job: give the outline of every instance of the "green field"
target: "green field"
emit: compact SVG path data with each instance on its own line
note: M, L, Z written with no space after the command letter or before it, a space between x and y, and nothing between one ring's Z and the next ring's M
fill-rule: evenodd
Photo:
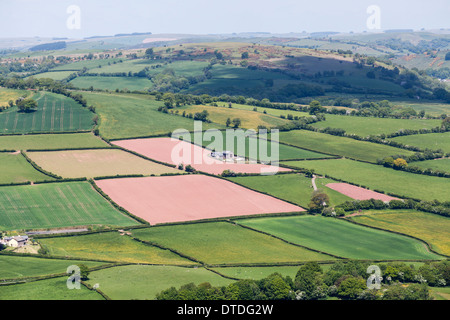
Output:
M269 266L267 267L231 267L213 268L213 270L230 277L241 279L253 279L257 280L262 279L274 273L279 273L286 277L289 276L293 279L295 279L296 274L301 266Z
M283 132L279 132L280 142L315 151L338 155L346 157L375 163L377 159L392 155L403 155L407 156L413 154L413 152L407 150L396 148L390 146L351 139L352 138L341 137L305 130L293 130L295 131Z
M433 171L437 171L450 172L450 158L445 158L447 159L441 159L429 160L423 161L413 162L408 165L412 166L416 166L425 169L432 169Z
M207 223L171 226L157 227L135 230L132 232L134 237L142 240L153 241L166 247L174 249L196 259L209 264L236 263L262 263L291 262L317 260L332 260L332 257L287 244L277 239L272 238L262 234L224 222L219 222L215 223Z
M20 97L24 97L29 96L30 92L26 90L20 90L5 88L1 88L0 86L0 106L9 106L8 102L11 100L14 102Z
M43 152L28 152L27 155L38 165L45 170L53 173L64 178L77 178L84 177L91 178L104 176L139 174L148 175L159 175L165 173L179 173L180 171L174 168L144 159L122 150L114 149L93 149L89 150L84 150L47 151Z
M115 209L112 205L93 189L91 185L87 182L70 182L66 183L55 183L21 186L0 187L0 230L7 230L33 229L48 228L58 228L74 226L97 225L123 226L138 225L139 223L126 216Z
M52 180L54 179L34 169L20 153L0 153L0 184L18 183L30 181Z
M83 77L78 77L71 81L70 82L74 87L83 89L87 89L91 87L91 86L95 89L99 89L106 90L104 89L115 90L117 89L122 90L127 89L132 91L137 90L144 91L152 88L153 84L150 80L145 78L131 77L120 77L98 76L81 76Z
M163 105L163 102L154 100L154 96L146 95L118 94L114 93L91 93L83 92L83 96L87 99L88 104L95 106L100 118L100 133L105 137L109 139L117 139L155 135L168 134L177 129L182 128L188 130L194 130L194 121L183 117L167 114L157 111L158 107ZM214 128L222 128L225 126L219 126L215 124L209 124L203 123L203 129Z
M111 268L92 272L88 283L92 285L99 283L101 290L112 299L117 300L127 300L131 299L148 300L156 299L156 294L171 287L176 287L177 289L184 284L193 283L197 285L201 283L208 282L214 286L225 286L235 281L224 278L217 274L203 268L187 268L168 266L157 266L131 265Z
M282 115L286 117L287 119L287 115L290 114L294 117L296 116L301 117L310 117L309 113L292 110L287 110L271 108L259 107L248 105L239 104L233 103L231 108L246 110L253 111L253 112L259 112L264 114L264 110L268 115L272 115L278 117ZM217 102L217 105L223 107L229 107L228 103L222 102ZM255 108L257 109L254 111L254 107Z
M347 159L337 159L333 160L324 160L294 161L282 162L282 164L300 168L314 169L316 173L329 175L330 177L340 179L367 187L373 190L378 190L403 196L426 200L431 200L436 199L442 201L450 201L450 195L448 192L449 182L447 178L437 177L410 173L396 170L377 165L355 161Z
M361 259L384 259L388 260L415 259L438 259L441 257L426 250L426 246L422 242L403 236L387 232L359 226L340 219L332 218L327 218L320 216L301 216L299 217L288 217L238 220L239 223L274 235L282 238L286 240L325 252L348 258Z
M4 286L0 286L0 300L104 300L104 298L97 292L87 289L85 286L81 285L79 290L74 289L70 291L67 287L67 277L60 277L45 280L41 280L27 283Z
M74 100L59 94L39 92L32 97L37 101L38 107L36 111L27 113L17 112L17 107L10 108L0 114L0 133L6 134L13 133L27 133L54 132L73 131L88 130L92 129L93 123L93 113L86 108L84 108Z
M366 225L407 234L426 241L430 244L435 251L450 256L450 219L435 214L410 210L398 210L394 211L368 211L360 216L348 217L354 221Z
M90 133L78 133L74 134L45 134L37 135L39 134L27 135L6 135L0 136L0 149L11 150L45 149L77 148L85 148L106 147L110 146L106 142Z
M62 80L66 78L70 75L76 71L57 71L53 72L46 72L30 76L37 79L49 78L55 80Z
M238 177L227 178L230 180L237 183L258 191L263 192L294 203L306 208L308 208L313 190L311 178L308 178L301 174L281 174L283 175L260 176ZM326 187L326 184L331 183L335 183L336 181L324 178L316 179L317 188L322 189L330 198L330 205L336 205L352 199L336 191Z
M427 149L436 150L441 149L446 153L450 153L450 132L446 132L444 133L436 133L413 135L396 137L391 139L394 141L408 145L419 147L423 149Z
M64 64L56 67L51 70L54 71L77 71L81 70L86 67L87 69L98 68L99 65L105 66L109 64L113 64L113 62L117 62L121 59L117 58L112 58L110 59L86 60L78 61L67 64Z
M86 235L77 236L40 239L40 243L49 250L50 255L63 256L67 256L75 258L83 258L97 260L116 262L153 264L164 265L192 265L194 263L175 254L169 251L152 246L143 244L134 240L130 237L126 235L122 235L117 232L108 232Z
M421 129L431 129L437 127L439 127L442 121L432 119L428 120L418 119L401 119L385 118L363 117L347 116L327 114L325 121L316 122L311 126L318 128L337 128L345 130L347 134L355 134L364 137L371 135L386 134L394 133L402 129L418 130Z

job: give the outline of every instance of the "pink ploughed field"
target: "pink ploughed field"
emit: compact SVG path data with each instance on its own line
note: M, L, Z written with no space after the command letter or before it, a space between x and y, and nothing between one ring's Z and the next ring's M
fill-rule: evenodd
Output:
M331 183L326 185L326 186L347 196L353 199L358 200L366 200L373 199L385 201L396 200L399 199L380 193L370 190L349 184L345 183Z
M114 141L113 144L138 153L152 159L159 161L176 165L183 163L185 166L189 164L197 170L211 174L219 175L225 170L233 171L236 173L256 173L261 174L275 173L279 171L292 171L289 169L276 166L251 163L227 163L209 156L210 151L199 146L183 141L170 138L146 138L144 139L135 139Z
M224 217L272 213L297 212L306 211L302 208L286 202L251 190L225 180L204 175L196 174L187 175L135 178L129 178L98 180L96 184L115 202L133 214L153 224L188 221Z

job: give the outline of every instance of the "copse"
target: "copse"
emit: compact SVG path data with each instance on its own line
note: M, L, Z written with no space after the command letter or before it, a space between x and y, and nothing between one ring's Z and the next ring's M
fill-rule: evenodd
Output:
M36 101L30 98L26 99L20 100L19 99L16 103L19 112L31 112L36 111L38 106Z

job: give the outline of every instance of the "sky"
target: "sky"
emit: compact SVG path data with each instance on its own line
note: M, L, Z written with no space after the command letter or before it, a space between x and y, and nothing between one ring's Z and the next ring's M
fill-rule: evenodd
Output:
M0 38L13 37L57 37L80 38L99 35L113 35L118 33L151 32L155 34L172 33L197 34L226 34L244 32L269 32L274 33L334 31L339 32L370 32L389 29L431 29L450 28L450 0L313 0L164 0L106 0L0 0ZM369 6L376 6L377 10L368 12Z

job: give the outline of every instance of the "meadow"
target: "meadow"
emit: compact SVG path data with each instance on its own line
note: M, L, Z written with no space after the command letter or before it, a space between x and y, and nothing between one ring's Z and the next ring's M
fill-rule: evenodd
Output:
M411 210L398 210L390 211L364 211L362 215L348 217L347 219L366 225L407 234L426 241L430 244L435 251L450 256L450 219L435 214Z
M232 108L252 111L270 115L278 117L283 116L287 118L288 114L291 114L294 118L295 116L302 117L307 117L311 116L308 113L299 111L291 110L287 110L271 108L261 107L256 107L254 106L241 104L233 103ZM217 105L221 107L229 107L228 103L222 102L217 102Z
M279 136L280 142L315 151L338 155L350 158L376 163L377 159L395 155L404 155L406 156L414 154L411 151L392 147L390 146L363 141L356 140L349 138L336 136L305 130L294 130L287 132L280 132Z
M210 265L219 264L254 263L280 263L317 260L333 260L333 257L314 252L306 249L288 244L280 240L225 222L213 222L208 223L168 226L164 226L135 230L132 232L133 236L139 239L154 242L182 253Z
M31 77L38 79L49 78L55 80L62 80L66 78L76 71L55 71L53 72L46 72L30 76Z
M40 92L33 95L33 99L37 102L38 106L36 111L25 113L18 112L17 107L10 108L0 114L0 133L4 134L19 133L61 132L68 131L80 131L93 129L93 113L79 104L74 100L61 95L45 92Z
M441 257L428 251L424 243L407 237L387 232L359 226L340 219L307 215L309 216L286 217L255 219L249 219L239 220L238 223L259 230L269 233L291 242L299 244L318 250L347 258L360 259L406 260L411 259L439 259Z
M14 103L19 97L24 97L29 96L30 92L26 90L20 90L4 88L0 88L0 106L9 106L9 102L11 99Z
M312 186L311 178L307 178L302 174L283 174L279 175L258 176L238 177L230 177L229 180L257 191L266 193L271 195L291 202L299 205L305 208L309 207L311 196L314 190ZM336 181L324 178L315 179L317 188L322 190L330 197L330 205L334 206L346 201L350 201L352 199L325 186L329 183L335 183Z
M143 91L151 89L153 87L153 83L149 79L145 78L131 77L122 77L100 76L81 76L83 77L78 77L69 82L76 88L87 89L91 87L91 86L95 89L99 89L103 90L107 89L112 90L118 89L123 90L127 89L132 91L135 90Z
M450 153L450 132L443 133L434 133L413 135L403 136L396 137L391 139L391 140L408 145L419 147L423 149L427 149L436 150L441 149L446 153Z
M40 172L33 168L31 164L19 153L0 153L0 184L19 183L30 181L52 180L54 179Z
M416 166L425 169L432 169L433 171L437 171L450 172L450 158L445 158L447 159L441 159L429 160L423 161L413 162L408 165L412 166Z
M117 62L122 59L118 58L109 58L111 59L106 59L86 60L76 61L71 63L65 64L60 65L50 70L55 71L78 71L83 69L84 68L90 69L94 68L98 68L99 65L103 66L107 66L109 64L113 64L114 62L118 63Z
M450 197L448 190L448 179L446 178L415 174L396 170L377 165L346 159L336 159L334 160L287 161L281 163L289 166L310 169L314 169L317 174L328 175L333 178L341 179L345 181L364 186L373 190L379 190L401 196L409 197L417 199L430 200L436 199L442 201L449 201Z
M138 225L138 222L123 214L118 211L106 200L98 193L96 192L88 182L68 182L64 183L54 183L20 186L15 186L1 187L0 190L0 229L5 230L13 230L55 228L75 226L100 225L117 226L125 226Z

